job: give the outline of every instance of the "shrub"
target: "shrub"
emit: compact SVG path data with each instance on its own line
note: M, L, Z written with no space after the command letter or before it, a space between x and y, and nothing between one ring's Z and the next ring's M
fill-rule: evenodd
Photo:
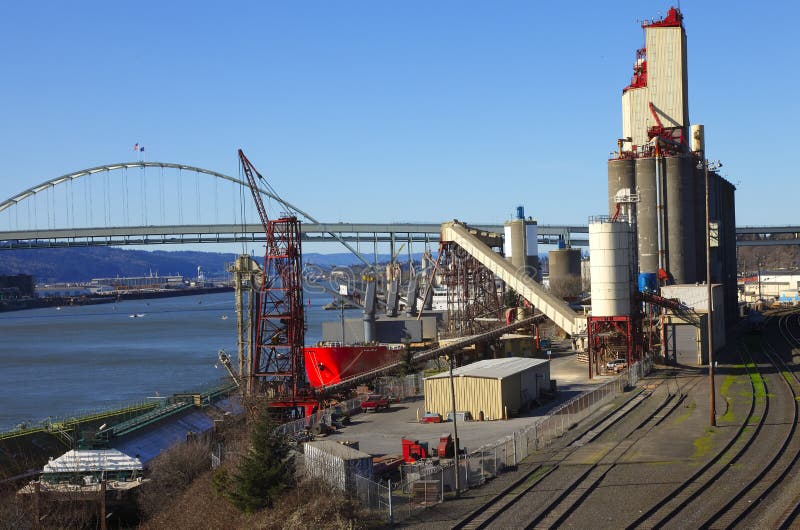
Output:
M210 449L208 441L190 441L171 448L156 458L150 466L149 481L142 485L139 495L138 502L140 510L147 518L164 509L175 495L185 490L191 484L194 479L210 468Z

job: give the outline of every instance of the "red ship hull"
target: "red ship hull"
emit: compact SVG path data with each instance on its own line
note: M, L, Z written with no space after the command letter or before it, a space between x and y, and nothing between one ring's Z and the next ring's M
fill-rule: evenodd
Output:
M305 368L309 382L313 388L331 385L379 367L401 360L404 352L404 348L378 344L369 346L365 345L342 346L338 345L329 345L309 347L304 347Z

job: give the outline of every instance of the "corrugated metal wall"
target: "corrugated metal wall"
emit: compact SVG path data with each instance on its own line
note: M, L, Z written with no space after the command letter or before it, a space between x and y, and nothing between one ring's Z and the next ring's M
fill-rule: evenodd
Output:
M623 137L631 137L634 145L640 146L647 142L647 137L648 117L650 114L648 105L649 101L648 89L646 87L627 90L622 97L623 123ZM630 149L632 145L626 144L624 149Z
M507 377L502 380L468 376L454 376L457 411L469 411L474 419L478 419L482 410L485 420L494 420L503 419L507 408L509 414L516 413L527 406L540 395L542 384L549 384L549 363L542 363L527 370ZM424 387L426 411L441 414L444 418L452 409L450 381L448 377L426 379Z
M304 443L304 458L307 476L320 478L332 486L342 491L355 491L355 474L369 478L372 474L372 458L368 455L355 459L346 459L328 452L324 448L312 443Z
M647 86L649 97L657 111L664 127L683 127L688 126L688 102L685 97L686 93L685 59L686 55L685 36L681 27L657 28L646 28L647 67L648 71ZM656 125L651 116L648 121L648 125Z
M457 411L469 411L476 420L483 410L485 420L495 420L503 418L503 397L501 381L496 379L456 376L455 381L456 407ZM444 418L452 409L451 391L449 377L425 379L425 405L426 411L441 414Z

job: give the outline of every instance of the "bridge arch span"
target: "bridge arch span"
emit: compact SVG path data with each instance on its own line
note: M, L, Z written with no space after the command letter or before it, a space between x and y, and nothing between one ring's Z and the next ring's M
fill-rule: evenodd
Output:
M210 176L236 184L243 187L248 188L248 184L243 180L215 171L190 165L164 162L156 162L136 161L102 165L73 172L45 181L3 201L0 205L0 212L17 205L21 202L43 191L54 188L61 184L98 173L115 171L123 169L138 168L165 168L176 169ZM267 190L259 188L261 194L278 202L288 209L297 213L313 222L317 222L308 214L296 206Z

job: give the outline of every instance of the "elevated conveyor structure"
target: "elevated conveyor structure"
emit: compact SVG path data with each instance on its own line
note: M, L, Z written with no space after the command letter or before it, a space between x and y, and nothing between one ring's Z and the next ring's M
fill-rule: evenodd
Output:
M454 221L443 224L441 228L441 242L453 242L473 257L555 323L561 329L573 336L585 333L587 324L585 316L579 314L572 309L562 300L552 295L540 284L531 278L524 271L517 268L494 251L484 241L479 231L471 228L460 222Z

